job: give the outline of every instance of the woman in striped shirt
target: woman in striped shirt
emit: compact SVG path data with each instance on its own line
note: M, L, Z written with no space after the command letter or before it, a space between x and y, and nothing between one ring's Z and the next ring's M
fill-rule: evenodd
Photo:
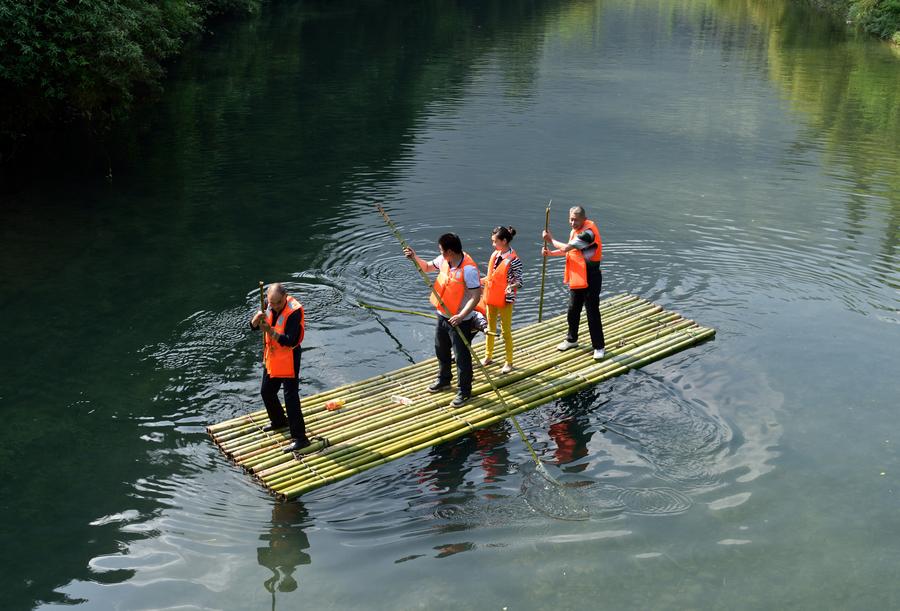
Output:
M491 239L495 250L489 260L487 273L484 281L483 299L486 309L488 328L486 343L486 354L482 362L485 366L491 363L495 341L495 333L498 315L500 319L507 361L501 370L502 375L513 370L513 346L511 333L512 311L517 291L522 285L522 263L510 246L510 242L516 234L515 228L500 226L492 231Z

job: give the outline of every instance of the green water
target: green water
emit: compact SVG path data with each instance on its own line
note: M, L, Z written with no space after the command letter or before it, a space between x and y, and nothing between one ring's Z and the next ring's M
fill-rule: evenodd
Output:
M900 58L884 45L849 33L844 25L784 2L610 1L272 3L250 21L221 25L172 68L166 92L156 110L110 144L114 180L56 171L4 198L0 274L3 321L0 455L3 563L0 608L23 609L81 603L81 608L558 609L884 609L900 607L896 568L900 562L900 375ZM584 521L559 520L559 500L536 479L527 449L508 424L390 463L282 506L221 457L203 427L258 407L259 344L246 328L260 279L285 281L308 307L302 392L311 393L399 367L432 355L432 327L427 319L361 310L356 301L426 310L426 293L370 204L383 202L417 251L434 253L436 236L453 229L476 260L486 262L493 225L514 224L520 232L514 243L528 270L514 323L536 321L540 281L539 234L550 197L555 232L565 232L565 207L582 202L604 233L604 294L635 293L718 329L715 340L519 417L536 451L591 515ZM566 298L558 262L552 262L544 312L562 312Z

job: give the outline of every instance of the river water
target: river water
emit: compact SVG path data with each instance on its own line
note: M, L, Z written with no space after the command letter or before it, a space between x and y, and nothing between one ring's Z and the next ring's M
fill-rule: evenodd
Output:
M848 31L845 25L782 0L618 0L497 2L273 2L248 21L220 24L171 68L164 95L150 117L117 137L111 149L113 179L53 173L6 198L2 210L3 430L0 434L4 608L179 609L477 609L900 608L900 410L900 58L886 46ZM539 234L550 198L554 232L564 235L567 206L582 202L604 235L604 294L635 293L718 330L714 340L519 417L539 456L587 512L588 520L568 521L557 500L536 478L527 449L508 423L410 456L281 505L221 456L205 434L205 426L259 407L259 338L245 328L257 299L257 280L282 280L307 306L302 392L307 394L394 369L432 355L432 323L422 318L360 309L358 301L423 311L428 295L371 205L382 201L416 250L434 254L438 234L455 230L476 261L487 261L492 226L512 223L527 273L514 324L536 321L540 280ZM544 311L560 313L567 299L558 259L550 264Z

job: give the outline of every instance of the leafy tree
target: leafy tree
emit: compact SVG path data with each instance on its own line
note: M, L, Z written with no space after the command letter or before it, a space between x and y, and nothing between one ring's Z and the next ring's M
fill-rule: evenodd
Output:
M185 37L200 32L207 17L226 12L255 10L260 0L85 0L0 0L0 158L1 163L17 145L39 130L77 122L93 131L101 130L128 113L136 98L158 89L164 72L163 61L179 52Z
M892 39L895 43L900 44L900 0L857 0L851 3L850 15L851 19L856 22L867 31L885 39Z

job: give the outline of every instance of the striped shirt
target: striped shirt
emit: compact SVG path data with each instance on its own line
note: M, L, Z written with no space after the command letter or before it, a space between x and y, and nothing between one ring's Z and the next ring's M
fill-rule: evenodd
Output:
M520 258L515 258L510 261L507 270L507 286L518 285L520 289L523 281L523 266ZM494 266L495 270L499 266L502 259L508 259L512 249L510 249L495 258ZM516 298L514 293L506 292L506 303L514 303Z

